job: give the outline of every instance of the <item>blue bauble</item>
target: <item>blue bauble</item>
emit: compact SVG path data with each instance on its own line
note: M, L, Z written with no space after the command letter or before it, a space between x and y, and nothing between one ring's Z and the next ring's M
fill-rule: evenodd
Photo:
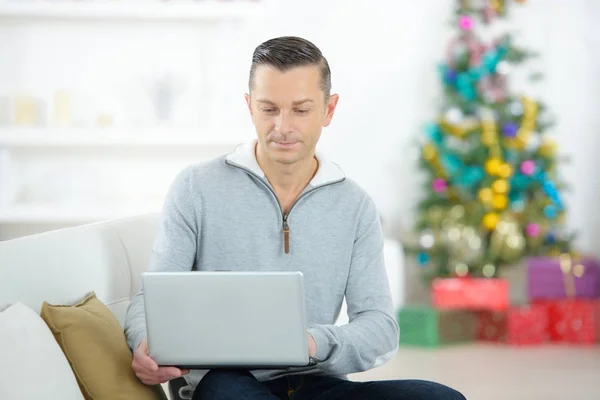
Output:
M417 260L420 266L422 266L426 265L429 261L429 256L428 254L424 252L420 252L417 256Z
M445 153L441 157L441 161L443 166L447 173L451 176L455 175L462 167L463 164L459 158L453 155Z
M453 69L450 68L445 71L444 78L446 82L453 85L456 81L457 77L457 72Z
M518 125L512 122L507 122L502 128L502 132L504 136L508 137L513 138L517 135L518 129Z
M545 242L548 244L552 244L556 243L557 238L555 233L554 232L550 232L546 235L545 240Z
M428 138L435 143L439 144L441 143L443 139L442 134L437 124L433 123L427 123L424 128L425 131Z
M528 184L529 181L527 176L521 174L517 174L512 177L511 182L511 187L516 190L521 190L526 188Z
M550 219L553 219L557 217L558 211L557 207L553 205L549 205L545 206L543 211L545 216Z

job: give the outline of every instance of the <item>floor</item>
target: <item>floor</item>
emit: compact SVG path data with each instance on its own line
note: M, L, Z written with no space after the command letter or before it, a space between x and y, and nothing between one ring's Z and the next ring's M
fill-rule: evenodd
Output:
M391 361L379 368L350 376L351 380L419 379L431 380L445 384L459 390L469 400L600 400L600 346L586 347L549 346L520 348L497 345L474 344L434 349L410 348L402 347Z
M389 363L376 369L351 376L352 380L371 380L416 378L436 381L450 386L462 392L468 400L600 400L600 346L588 347L547 346L524 348L477 344L433 349L409 348L403 347Z

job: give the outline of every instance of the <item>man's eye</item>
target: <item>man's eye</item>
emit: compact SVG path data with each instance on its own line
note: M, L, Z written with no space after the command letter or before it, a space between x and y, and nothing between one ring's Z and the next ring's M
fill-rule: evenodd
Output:
M310 111L307 109L297 109L296 112L297 113L303 115L301 114L306 114Z
M261 110L265 113L275 113L277 110L273 108L264 108Z

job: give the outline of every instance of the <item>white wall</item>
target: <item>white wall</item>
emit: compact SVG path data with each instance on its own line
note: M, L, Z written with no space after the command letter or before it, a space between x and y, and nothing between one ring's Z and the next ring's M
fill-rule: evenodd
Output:
M124 111L135 101L130 87L139 84L139 72L149 73L162 65L173 66L192 83L183 119L190 124L201 123L210 127L224 127L251 132L243 101L249 61L254 46L270 37L288 34L304 36L321 47L332 67L334 89L341 96L334 123L325 132L321 147L374 197L392 232L412 224L414 207L419 197L419 177L410 144L420 133L421 123L436 115L435 100L440 94L435 66L443 54L450 32L446 23L453 1L441 0L415 1L382 0L372 1L273 1L272 16L266 20L242 26L231 24L203 27L187 24L110 25L90 24L81 27L79 39L72 37L72 26L52 27L52 35L47 35L47 26L0 26L0 54L18 55L10 59L0 58L0 89L31 85L48 88L49 76L65 84L75 83L83 87L106 89L106 81L112 84L97 100L115 107L124 123L137 124L136 119ZM600 121L596 113L599 103L600 83L598 79L600 3L590 0L530 0L523 6L515 5L507 28L520 31L522 43L542 53L539 65L546 77L543 83L533 88L557 115L556 136L562 152L573 155L572 163L563 167L564 176L575 190L567 196L570 225L580 231L579 242L584 250L600 254L594 241L600 231L600 218L595 210L600 192L599 182L585 174L596 170L600 163L594 155ZM23 37L18 49L9 38L17 32ZM65 41L76 45L52 47ZM226 54L233 62L223 62ZM210 100L202 103L205 93ZM206 87L206 79L214 83Z

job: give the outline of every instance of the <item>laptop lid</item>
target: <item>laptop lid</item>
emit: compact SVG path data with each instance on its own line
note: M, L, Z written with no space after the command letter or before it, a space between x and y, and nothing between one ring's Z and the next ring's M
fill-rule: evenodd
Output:
M187 272L146 272L142 274L143 283L149 355L160 365L176 366L189 369L234 368L268 369L302 366L309 364L303 278L302 272L244 272L230 271L224 272L191 271Z

